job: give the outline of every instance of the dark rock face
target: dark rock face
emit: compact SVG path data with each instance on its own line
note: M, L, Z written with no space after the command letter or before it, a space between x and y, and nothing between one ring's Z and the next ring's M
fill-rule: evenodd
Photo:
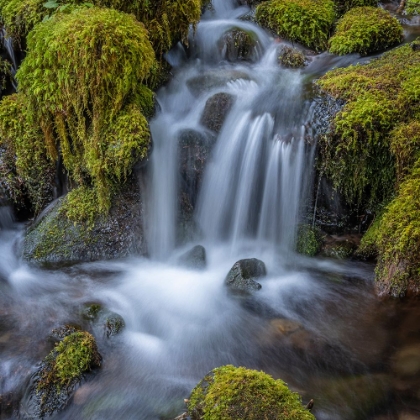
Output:
M237 29L233 29L225 33L223 37L219 41L218 45L220 49L225 52L225 57L228 61L235 62L240 60L249 61L253 61L253 50L257 47L255 39L248 33L242 30Z
M207 128L217 133L219 132L234 102L234 97L227 93L217 93L207 100L201 120L201 124Z
M206 267L206 252L204 247L200 245L196 245L191 249L180 256L178 260L179 264L186 267L198 269L202 269Z
M91 228L85 223L75 224L60 214L60 208L62 204L62 199L57 200L54 204L29 230L24 240L23 251L24 258L31 263L42 264L64 264L120 258L132 255L143 255L147 253L143 230L143 216L144 212L141 194L137 182L133 180L114 200L114 204L108 216L99 217Z
M245 259L237 261L230 270L225 280L225 285L229 287L229 289L234 291L249 292L261 289L262 286L255 280L266 275L266 268L264 262L253 257L252 259Z

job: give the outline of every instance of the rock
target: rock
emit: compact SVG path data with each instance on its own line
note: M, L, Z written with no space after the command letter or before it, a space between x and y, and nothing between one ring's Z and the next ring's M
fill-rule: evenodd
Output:
M143 230L143 203L137 183L133 180L114 198L112 207L108 216L100 216L95 219L93 226L89 226L88 223L82 222L75 223L59 213L64 199L62 198L56 201L29 229L24 240L23 249L23 255L25 260L38 265L60 265L126 257L132 255L143 255L147 253Z
M125 323L122 317L118 314L114 313L111 313L106 316L104 325L106 337L109 338L118 334L124 329L125 325Z
M360 243L361 235L357 234L349 234L340 236L334 235L329 235L325 237L321 252L321 255L332 258L339 259L343 259L350 258L354 254L358 247Z
M193 95L198 96L203 92L208 91L212 89L225 87L230 82L242 79L247 80L251 80L248 74L244 72L236 70L224 69L222 70L211 70L199 76L194 77L187 81L187 85Z
M206 252L204 247L200 245L196 245L191 249L183 254L177 259L179 264L190 268L194 268L201 269L206 267Z
M266 268L264 262L254 258L252 259L245 259L237 261L230 270L225 280L226 287L228 286L230 290L248 292L261 289L262 285L254 280L266 276Z
M226 117L230 110L232 106L234 101L234 97L227 93L221 92L223 93L218 93L209 98L206 103L200 122L204 126L209 129L217 133L219 132L224 122Z
M89 327L94 329L96 335L98 336L104 334L108 338L109 338L118 334L122 331L125 326L125 321L120 315L105 308L99 303L91 303L84 306L81 311L82 315L85 320L89 321Z
M86 372L96 367L100 366L102 358L97 349L95 340L92 335L87 332L78 331L68 335L60 342L55 347L44 360L33 376L26 393L22 400L21 410L22 414L28 415L32 418L43 418L63 410L69 402L76 389L82 381L82 375Z
M281 49L279 57L279 61L284 67L289 68L300 68L306 66L306 59L304 54L299 50L295 48L285 46Z
M393 356L392 369L394 373L398 376L404 377L417 376L420 374L420 343L416 343L405 347L401 349Z
M231 62L236 62L241 60L248 61L252 61L252 53L256 46L257 39L250 34L243 30L239 29L233 29L226 32L218 42L219 49L224 53L224 58Z

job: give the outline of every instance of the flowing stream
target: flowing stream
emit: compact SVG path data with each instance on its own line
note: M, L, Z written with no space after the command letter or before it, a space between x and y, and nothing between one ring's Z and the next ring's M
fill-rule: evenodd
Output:
M306 70L287 70L277 63L279 49L286 45L249 21L238 19L250 11L231 0L213 0L213 9L205 13L187 50L178 45L166 57L173 67L173 79L157 93L158 111L151 124L154 146L148 173L147 205L147 235L150 257L76 265L59 269L42 270L29 267L17 256L23 228L12 224L9 212L1 213L0 248L0 419L31 418L30 400L26 392L31 375L52 348L51 330L65 324L77 324L94 332L103 360L101 369L88 374L66 409L52 417L59 419L120 419L153 420L173 418L184 411L183 400L210 369L228 363L264 370L302 394L304 402L315 399L314 415L321 420L399 419L397 412L418 409L409 391L414 379L395 368L396 353L408 345L420 347L419 311L410 307L398 312L393 304L379 303L373 293L373 267L367 264L305 258L294 253L297 225L305 220L307 200L312 186L314 151L312 121L313 108L307 93L313 78L335 65L347 65L356 60L356 55L339 59L327 54L315 57ZM189 221L195 232L187 242L180 240L179 221L184 209L178 198L185 183L179 172L180 146L187 132L210 150L198 188L193 182L194 211ZM251 296L230 296L223 284L226 274L237 260L250 257L263 259L269 275L260 281L263 288ZM121 334L108 338L102 324L83 318L83 309L89 302L97 302L124 318L126 326ZM217 134L202 122L208 101L221 93L231 101L231 108ZM201 271L180 266L178 256L198 243L206 248L207 267ZM245 57L237 57L225 35L233 30L243 30L253 42Z

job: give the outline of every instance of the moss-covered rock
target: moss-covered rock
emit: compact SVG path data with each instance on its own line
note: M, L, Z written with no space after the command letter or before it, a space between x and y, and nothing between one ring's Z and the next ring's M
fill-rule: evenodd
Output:
M291 40L299 42L308 47L318 51L326 49L330 31L335 19L335 6L333 0L273 0L262 3L256 8L256 20L262 25L272 30L281 37L285 37Z
M228 114L234 103L235 98L230 94L223 92L216 94L212 96L207 100L201 118L199 122L207 128L217 133L221 130L223 124Z
M295 48L289 47L283 47L280 52L279 59L280 64L287 68L297 68L304 67L306 63L306 58L302 51Z
M146 247L143 231L143 204L138 187L134 181L127 184L119 194L115 196L114 203L107 216L98 213L95 200L90 199L90 193L81 197L86 197L84 201L72 203L67 196L61 199L51 208L43 214L41 219L36 221L30 228L25 237L23 247L24 258L30 262L39 265L49 264L60 265L73 263L126 257L130 255L145 255ZM74 198L78 196L78 192L74 190L69 195ZM85 219L81 220L82 215Z
M35 414L39 417L50 415L64 408L68 402L73 392L82 379L82 375L101 364L101 357L98 351L94 337L86 331L75 331L64 337L44 360L39 370L35 375L35 379L33 385L36 403Z
M363 240L365 244L371 243L378 250L378 264L376 270L376 287L379 294L400 297L407 295L420 295L420 263L418 257L420 253L420 160L412 171L401 184L397 196L386 208L378 223L373 225L367 234L367 239Z
M302 406L299 395L290 391L283 381L274 379L265 373L241 367L237 368L231 365L227 365L215 369L208 374L203 379L192 391L188 404L188 412L193 420L232 420L241 419L258 420L293 419L297 420L314 419L313 415Z
M229 61L235 62L239 60L250 60L252 57L252 53L257 41L254 34L248 32L238 28L239 29L232 29L226 32L221 38L218 43L219 50L224 50L226 59Z
M341 191L348 202L373 207L390 198L394 191L395 172L394 159L390 144L391 131L400 124L404 124L418 118L418 105L420 98L418 90L418 73L420 66L420 52L408 44L388 53L366 65L358 65L329 72L317 82L322 91L340 100L345 101L344 107L335 115L328 134L320 139L321 152L326 175L332 179L335 187Z
M50 158L56 160L61 156L65 168L76 185L92 185L96 191L99 211L104 212L109 209L113 186L119 183L130 171L135 161L146 156L150 139L149 130L140 108L146 98L150 98L141 82L147 77L155 63L154 53L145 28L133 16L113 10L94 8L77 9L69 14L57 14L51 19L36 26L28 38L28 53L17 74L21 94L26 98L29 115L35 126L42 127L44 145ZM25 153L31 153L29 147Z
M25 98L20 94L14 94L3 98L0 104L0 145L2 149L0 161L0 183L9 198L20 211L25 204L36 214L53 199L55 174L55 163L49 158L42 131L33 122Z
M405 8L405 12L408 14L412 15L416 15L420 14L420 1L418 0L407 0Z
M0 99L2 96L2 92L6 89L7 85L11 78L11 66L9 62L0 56Z
M346 13L338 22L334 36L329 40L329 52L336 54L340 54L359 53L363 55L376 51L380 51L397 44L401 42L403 38L403 30L401 25L397 19L391 16L389 12L380 8L370 7L355 7Z
M340 16L347 12L349 10L355 7L359 7L368 6L376 7L378 4L378 0L334 0L336 7L338 16L339 15Z

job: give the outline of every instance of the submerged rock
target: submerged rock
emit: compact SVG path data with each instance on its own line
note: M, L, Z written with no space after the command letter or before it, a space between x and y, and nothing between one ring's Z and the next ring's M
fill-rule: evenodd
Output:
M194 268L201 269L206 267L206 253L205 248L201 245L196 245L191 249L183 254L177 259L179 264L190 268Z
M253 258L251 259L245 259L237 261L230 270L225 280L225 285L229 287L230 290L249 292L261 289L262 286L255 280L257 279L266 276L266 267L263 261Z
M24 240L23 251L24 258L29 262L42 265L49 264L59 265L73 263L125 257L133 254L138 255L145 255L146 249L142 226L143 212L143 205L140 192L137 186L134 182L114 199L114 204L108 216L98 216L91 225L87 222L73 222L60 213L65 198L57 200L34 225L30 227Z

